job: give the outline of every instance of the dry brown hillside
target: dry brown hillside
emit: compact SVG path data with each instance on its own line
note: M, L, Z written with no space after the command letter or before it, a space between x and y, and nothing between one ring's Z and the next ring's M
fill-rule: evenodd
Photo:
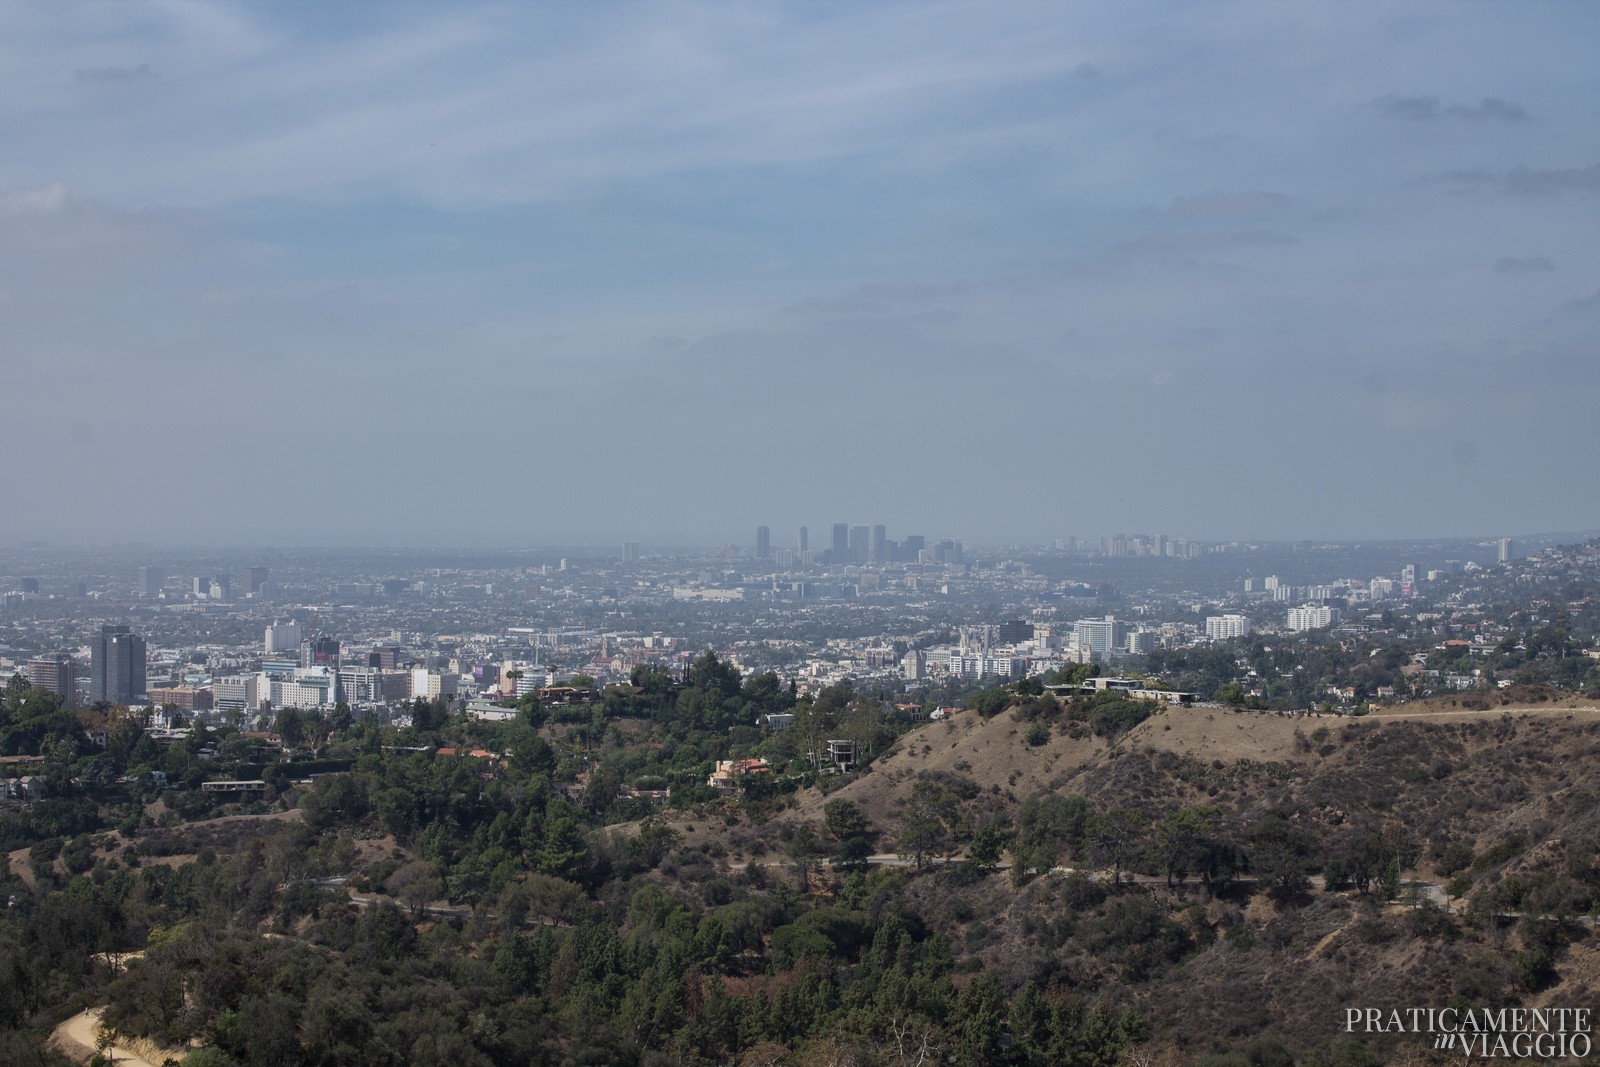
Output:
M807 790L781 820L821 821L823 805L836 797L854 801L880 833L880 848L893 849L898 809L919 777L969 781L978 787L979 805L1005 811L1038 792L1082 793L1098 806L1135 806L1153 815L1191 804L1216 804L1235 826L1270 810L1289 812L1320 836L1337 837L1357 826L1398 823L1421 844L1457 838L1486 847L1513 832L1532 842L1560 834L1588 837L1596 797L1600 797L1600 708L1580 700L1554 697L1473 710L1445 698L1356 718L1281 715L1210 708L1165 708L1112 742L1058 725L1045 745L1030 745L1013 709L986 721L972 711L913 730L857 777L829 793Z

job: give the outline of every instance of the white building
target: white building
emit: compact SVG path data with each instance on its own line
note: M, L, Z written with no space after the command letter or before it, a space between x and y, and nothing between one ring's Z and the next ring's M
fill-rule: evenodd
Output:
M1121 650L1125 640L1125 627L1109 614L1102 619L1080 620L1074 623L1074 638L1077 646L1088 651L1097 660L1103 659Z
M220 676L212 680L213 708L219 710L253 711L259 707L259 675L244 675Z
M1219 640L1248 637L1252 631L1249 619L1241 614L1226 614L1219 616L1209 616L1206 620L1206 635L1208 639Z
M272 708L294 707L301 708L330 707L339 702L338 674L330 666L320 665L313 667L297 667L288 672L275 670L262 672L258 677L258 696L261 702L270 704Z
M926 659L922 651L913 649L907 652L901 661L902 673L907 680L920 680L926 677Z
M291 652L298 653L303 639L302 627L298 622L288 621L274 623L266 627L264 639L265 652L269 654Z
M375 704L384 702L383 681L383 672L381 668L352 665L341 665L337 670L341 698L353 704Z
M1325 605L1308 605L1289 609L1287 616L1287 628L1292 631L1300 632L1331 626L1337 617L1336 610Z
M455 697L459 686L459 675L452 672L433 672L424 668L412 669L410 693L413 699L420 697L431 700L440 697Z

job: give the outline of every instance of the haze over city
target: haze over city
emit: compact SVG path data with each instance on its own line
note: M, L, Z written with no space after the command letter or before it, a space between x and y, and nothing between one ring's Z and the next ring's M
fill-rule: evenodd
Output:
M1491 536L1600 526L1584 469L1596 453L1600 279L1593 4L877 4L868 6L132 3L0 6L0 386L9 400L0 433L14 488L0 540L210 544L742 543L761 522L785 545L799 526L846 522L990 542L1161 529L1198 539Z

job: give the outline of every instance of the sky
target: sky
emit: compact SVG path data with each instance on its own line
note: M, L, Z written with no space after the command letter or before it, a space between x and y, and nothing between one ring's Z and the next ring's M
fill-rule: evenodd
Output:
M314 545L529 545L570 542L746 543L767 524L777 546L840 521L991 543L1140 531L1201 540L1469 536L1600 528L1600 135L1600 4L1217 2L392 3L36 2L0 4L0 458L11 486L0 541Z

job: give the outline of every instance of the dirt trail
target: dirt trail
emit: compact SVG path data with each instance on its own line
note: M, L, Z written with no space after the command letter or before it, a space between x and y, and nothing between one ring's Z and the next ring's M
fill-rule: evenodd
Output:
M70 1018L57 1027L52 1038L52 1044L65 1054L86 1063L98 1052L97 1043L102 1009L91 1009ZM108 1053L115 1063L129 1067L158 1067L124 1047L113 1044Z

